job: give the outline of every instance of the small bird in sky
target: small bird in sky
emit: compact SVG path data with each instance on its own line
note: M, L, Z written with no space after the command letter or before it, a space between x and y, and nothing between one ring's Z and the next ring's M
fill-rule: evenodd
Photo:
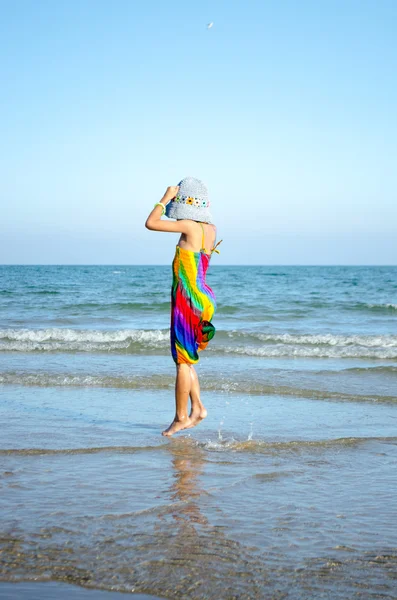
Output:
M211 22L207 24L207 29L208 29L212 28L213 24L213 22Z

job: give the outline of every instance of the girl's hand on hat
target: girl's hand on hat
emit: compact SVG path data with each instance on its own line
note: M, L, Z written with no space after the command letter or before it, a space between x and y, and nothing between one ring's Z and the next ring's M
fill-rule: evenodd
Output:
M165 204L166 204L172 200L177 194L179 190L179 186L169 186L166 191L161 201Z

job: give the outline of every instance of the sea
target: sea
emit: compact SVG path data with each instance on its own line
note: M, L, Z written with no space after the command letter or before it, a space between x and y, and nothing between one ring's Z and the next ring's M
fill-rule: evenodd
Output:
M217 298L216 333L196 366L208 417L195 428L165 439L160 433L173 420L175 371L169 348L171 266L99 265L0 265L0 581L37 584L60 582L86 588L178 599L397 599L397 267L312 266L222 266L211 263L207 279Z

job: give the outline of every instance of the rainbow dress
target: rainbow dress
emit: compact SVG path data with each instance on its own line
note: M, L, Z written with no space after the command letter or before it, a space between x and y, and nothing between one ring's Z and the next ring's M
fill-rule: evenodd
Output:
M202 243L201 251L197 252L184 249L177 245L172 267L173 277L171 291L171 325L170 329L171 351L173 359L176 364L186 363L195 364L199 361L199 352L205 349L208 343L215 336L215 327L210 323L216 309L216 299L213 291L206 283L206 275L213 251L220 253L216 248L222 240L207 254L204 247L204 230L203 228Z

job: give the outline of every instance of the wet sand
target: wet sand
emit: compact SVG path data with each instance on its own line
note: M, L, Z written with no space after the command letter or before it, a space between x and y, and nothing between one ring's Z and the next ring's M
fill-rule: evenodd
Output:
M0 452L1 576L3 580L30 579L61 581L90 587L117 592L137 592L163 598L183 600L222 599L332 600L393 598L397 576L397 530L395 519L396 466L397 462L396 407L394 403L349 402L219 394L207 394L209 417L196 429L165 441L158 431L169 413L168 393L128 390L61 390L7 386L0 395L0 426L3 436Z
M0 600L68 600L69 598L75 600L123 600L123 598L131 598L131 600L162 600L158 597L144 594L125 593L94 589L89 589L70 584L57 582L41 582L29 581L12 583L12 582L0 582Z

